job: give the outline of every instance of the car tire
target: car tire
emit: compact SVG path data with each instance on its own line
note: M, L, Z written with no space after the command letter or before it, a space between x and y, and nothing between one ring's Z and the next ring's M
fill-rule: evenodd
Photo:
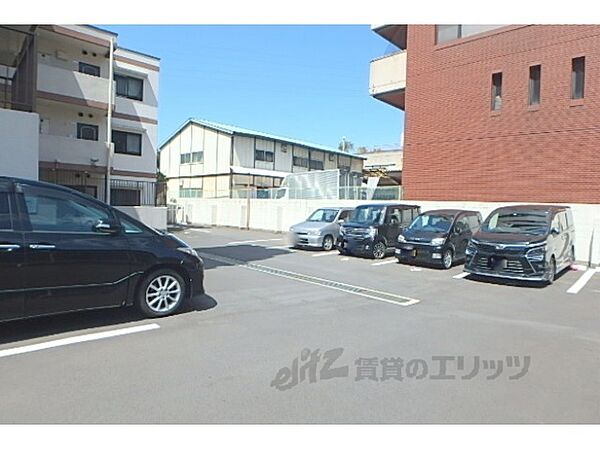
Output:
M169 269L158 269L145 277L139 287L137 294L137 305L139 310L147 317L152 318L163 317L174 313L180 308L184 301L186 293L186 285L184 280L176 271Z
M556 261L554 256L552 256L550 263L550 270L547 281L547 284L550 285L554 283L556 275Z
M454 261L453 258L453 253L451 249L447 249L444 253L442 259L442 267L447 270L451 268Z
M379 241L381 242L376 242L373 246L372 251L372 255L374 259L382 259L385 257L386 247L384 243L384 242Z
M332 236L330 235L326 235L323 240L322 247L323 250L327 251L331 251L334 247L334 240Z

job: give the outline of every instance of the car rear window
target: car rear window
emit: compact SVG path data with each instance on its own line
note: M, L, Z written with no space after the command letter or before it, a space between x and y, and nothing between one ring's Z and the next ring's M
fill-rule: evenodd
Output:
M9 198L8 193L4 192L0 192L0 230L12 230L12 224L10 211Z

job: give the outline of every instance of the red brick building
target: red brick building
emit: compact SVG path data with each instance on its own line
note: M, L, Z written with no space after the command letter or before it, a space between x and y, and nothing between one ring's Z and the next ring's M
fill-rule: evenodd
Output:
M397 46L400 51L371 62L371 95L406 111L403 180L405 197L409 199L435 200L512 201L567 203L600 203L600 26L526 25L513 26L431 25L387 25L374 27L375 31ZM400 71L393 80L392 71Z

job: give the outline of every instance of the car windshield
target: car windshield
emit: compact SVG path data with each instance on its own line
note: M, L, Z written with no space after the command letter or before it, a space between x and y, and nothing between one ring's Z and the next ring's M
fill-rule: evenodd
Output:
M426 231L438 233L444 233L448 232L452 224L453 218L452 216L445 215L423 214L417 217L411 224L408 229L412 231Z
M503 233L518 233L538 235L546 234L549 226L548 221L548 213L543 211L521 211L501 210L491 214L491 215L483 224L481 228L484 232Z
M385 211L385 206L362 206L355 209L352 214L350 221L358 224L369 225L379 223Z
M330 223L334 221L338 211L337 209L318 209L310 215L310 217L306 220L309 222L328 222Z

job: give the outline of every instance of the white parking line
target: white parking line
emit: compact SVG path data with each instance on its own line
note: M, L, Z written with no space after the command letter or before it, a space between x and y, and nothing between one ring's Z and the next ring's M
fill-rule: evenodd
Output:
M161 328L158 324L152 323L150 324L113 330L77 336L40 343L26 346L0 350L0 358L38 351L75 344L131 334Z
M343 257L339 260L342 261L347 261L351 258L347 257Z
M291 249L288 245L284 245L282 246L274 246L266 247L266 249L277 250L283 250L287 251L291 253L295 253L297 251L293 249Z
M231 245L248 244L262 242L280 241L284 240L281 238L278 238L274 239L262 239L243 241L233 241L226 244L227 245Z
M335 251L328 251L330 252L326 252L310 255L313 257L331 256L332 255L339 255L339 253Z
M211 230L202 229L198 229L192 228L189 230L192 231L203 233L211 233Z
M397 260L395 259L391 260L385 261L373 263L372 262L371 266L380 266L384 265L397 263Z
M590 268L585 272L582 275L567 291L567 293L576 294L587 284L594 274L599 272L598 268L594 269Z
M463 272L457 275L453 276L454 279L460 279L464 278L470 274L467 272Z

